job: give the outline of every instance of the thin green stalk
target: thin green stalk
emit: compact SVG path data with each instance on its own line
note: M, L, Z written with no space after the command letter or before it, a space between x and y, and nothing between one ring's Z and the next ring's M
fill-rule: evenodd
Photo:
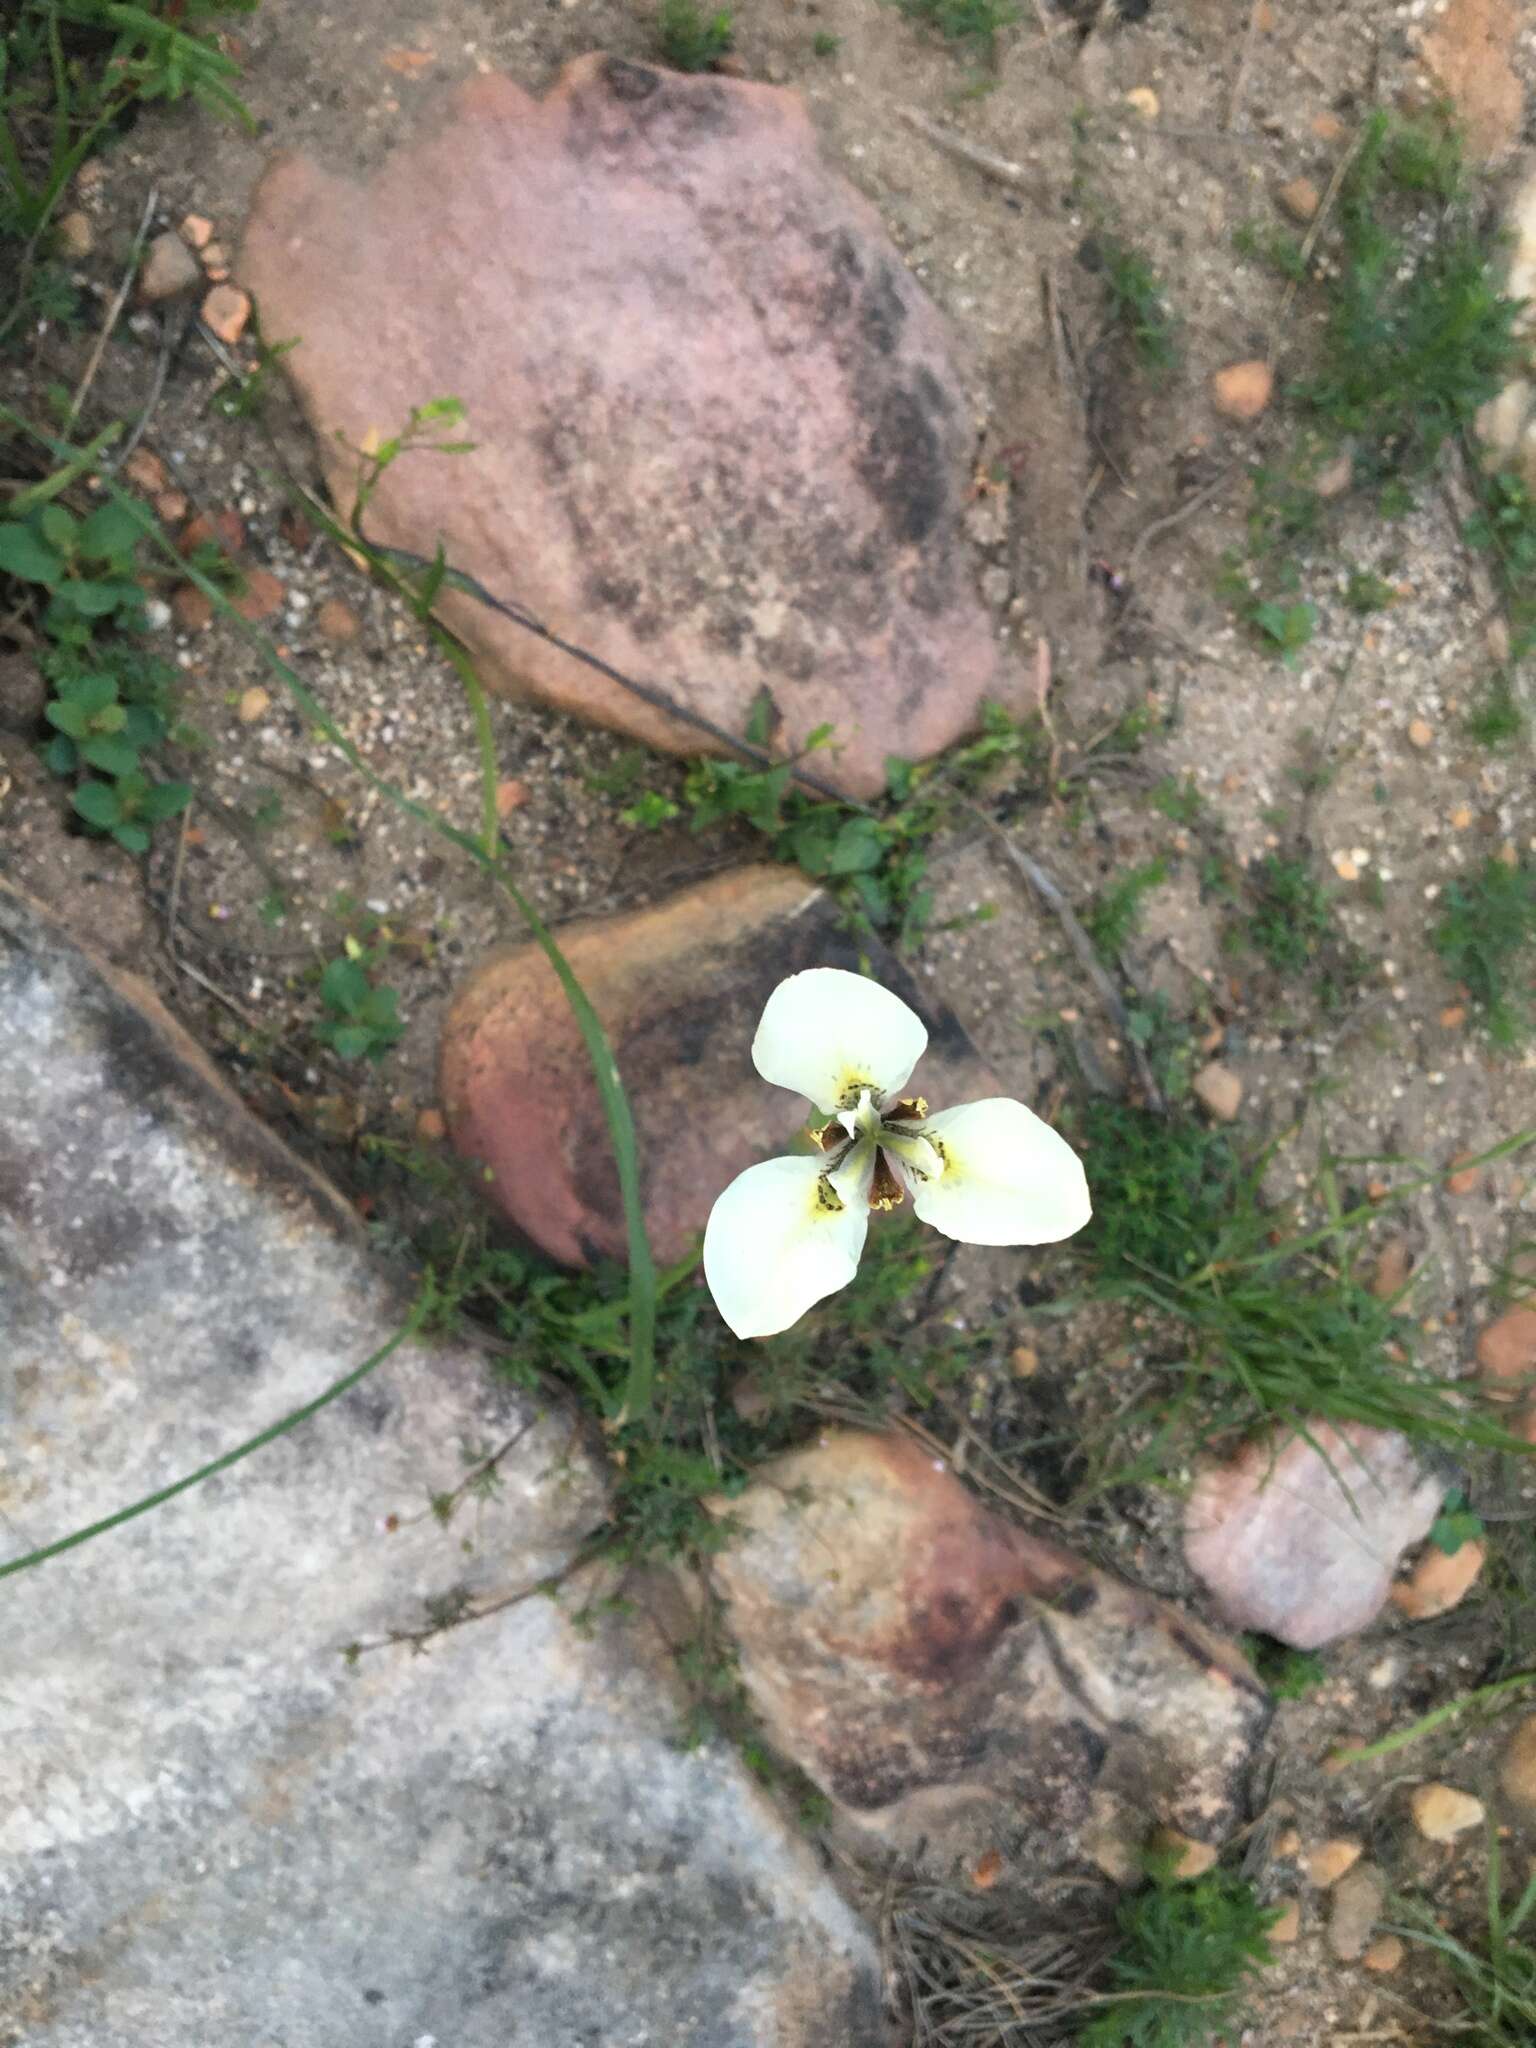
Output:
M167 1486L71 1534L0 1565L0 1580L70 1551L146 1513L229 1468L306 1421L354 1387L418 1332L430 1307L430 1290L423 1288L402 1327L383 1346L316 1397L240 1445Z
M1335 1768L1343 1768L1391 1754L1416 1742L1469 1707L1489 1701L1536 1682L1536 1670L1510 1676L1470 1692L1440 1706L1403 1729L1398 1730L1369 1745L1332 1752L1327 1762Z

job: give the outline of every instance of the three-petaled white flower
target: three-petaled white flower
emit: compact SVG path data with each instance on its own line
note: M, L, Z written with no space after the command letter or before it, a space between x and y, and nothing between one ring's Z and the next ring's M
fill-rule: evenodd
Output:
M1017 1100L995 1097L931 1114L924 1100L901 1093L927 1045L927 1029L905 1002L878 984L843 970L818 968L792 975L770 995L752 1045L753 1062L764 1079L808 1098L831 1120L815 1135L818 1156L777 1158L749 1168L724 1189L710 1213L702 1251L706 1279L722 1317L739 1338L771 1335L790 1327L817 1301L847 1284L856 1273L872 1209L888 1210L911 1194L916 1215L950 1237L979 1245L1031 1245L1063 1240L1087 1223L1092 1209L1081 1162L1065 1140Z

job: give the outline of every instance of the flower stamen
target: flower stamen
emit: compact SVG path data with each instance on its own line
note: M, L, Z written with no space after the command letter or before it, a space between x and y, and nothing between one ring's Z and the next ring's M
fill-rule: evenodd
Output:
M872 1211L889 1212L905 1200L905 1192L883 1151L877 1154L869 1194L869 1206Z

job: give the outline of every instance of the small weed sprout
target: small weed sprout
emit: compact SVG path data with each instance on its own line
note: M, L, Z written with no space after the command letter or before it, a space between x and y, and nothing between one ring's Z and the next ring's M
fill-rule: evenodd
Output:
M1510 1051L1528 1036L1532 1027L1532 1004L1536 991L1536 863L1490 856L1472 878L1453 880L1445 886L1443 913L1430 938L1449 977L1465 988L1495 1046Z
M707 70L730 52L734 41L733 16L724 8L706 17L693 0L663 0L658 17L658 41L662 60L673 69L687 73L695 73Z
M1241 2024L1243 2000L1258 1970L1274 1960L1267 1935L1280 1913L1260 1905L1250 1884L1218 1869L1188 1884L1161 1877L1122 1904L1116 1916L1121 1943L1107 1965L1114 1992L1086 2021L1078 2038L1085 2048L1196 2048Z
M1020 10L1013 0L895 0L900 12L908 18L930 28L946 42L969 47L982 56L990 53L997 34L1020 19Z
M1121 952L1128 941L1139 928L1145 896L1168 880L1167 862L1159 857L1129 870L1100 893L1084 918L1085 927L1101 952L1112 956Z
M320 978L319 993L325 1014L317 1029L317 1037L341 1058L380 1061L403 1035L405 1027L398 1014L398 993L394 988L374 983L369 974L378 961L378 949L364 949L356 939L348 938L344 953L327 964Z
M1160 281L1144 257L1113 236L1100 236L1092 244L1105 283L1110 324L1124 335L1139 367L1155 376L1163 376L1177 364L1177 353L1174 326Z
M138 517L110 503L81 518L51 496L25 515L0 522L0 576L9 577L35 609L45 646L39 663L52 691L44 713L54 732L42 755L52 772L73 782L72 806L89 831L111 837L133 854L148 850L154 825L184 810L192 795L188 784L155 772L155 751L172 735L174 670L143 651L144 595L137 580L137 554L144 530Z

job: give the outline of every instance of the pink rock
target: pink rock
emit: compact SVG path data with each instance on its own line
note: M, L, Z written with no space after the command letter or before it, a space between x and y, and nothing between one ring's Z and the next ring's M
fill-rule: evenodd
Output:
M466 405L470 455L413 455L391 468L367 516L372 537L431 556L440 535L453 565L537 612L550 626L737 734L766 690L787 750L827 723L841 742L824 771L857 794L881 788L886 754L928 756L964 732L987 695L1022 705L1022 678L1006 676L961 543L959 517L974 433L941 318L905 268L870 205L824 165L802 103L765 84L676 75L595 54L575 61L541 103L501 76L476 77L458 91L437 134L398 152L362 186L289 158L269 172L256 197L239 268L268 336L301 341L283 363L302 395L337 502L349 505L356 466L340 444L397 431L414 405L450 393ZM677 752L711 750L708 740L461 594L445 591L440 611L486 665L488 679Z
M861 1821L906 1850L968 1861L993 1846L1015 1866L1046 1849L1053 1870L1075 1851L1109 1869L1134 1874L1138 1851L1160 1825L1198 1844L1218 1840L1235 1822L1244 1770L1267 1719L1268 1699L1234 1645L992 1512L947 1467L912 1439L838 1430L762 1469L744 1494L719 1504L740 1533L711 1561L746 1686L773 1742Z
M1422 1471L1407 1440L1393 1432L1314 1419L1308 1426L1311 1439L1281 1433L1249 1443L1226 1463L1208 1465L1197 1477L1184 1513L1187 1562L1208 1586L1221 1618L1232 1627L1261 1630L1296 1648L1309 1649L1363 1629L1384 1606L1403 1551L1426 1535L1438 1511L1445 1487Z
M777 981L812 964L858 969L859 959L925 1017L931 1044L913 1079L937 1106L1000 1092L953 1016L926 996L881 945L849 936L836 903L795 869L756 865L719 876L637 912L563 926L560 945L609 1034L630 1097L640 1143L643 1197L652 1249L664 1263L682 1257L702 1230L713 1201L729 1179L759 1158L787 1150L804 1124L809 1105L758 1077L749 1050L763 1006ZM443 1030L439 1092L456 1149L491 1174L486 1191L509 1218L553 1258L572 1265L624 1254L625 1230L609 1137L582 1041L553 971L531 943L491 957L457 995Z

